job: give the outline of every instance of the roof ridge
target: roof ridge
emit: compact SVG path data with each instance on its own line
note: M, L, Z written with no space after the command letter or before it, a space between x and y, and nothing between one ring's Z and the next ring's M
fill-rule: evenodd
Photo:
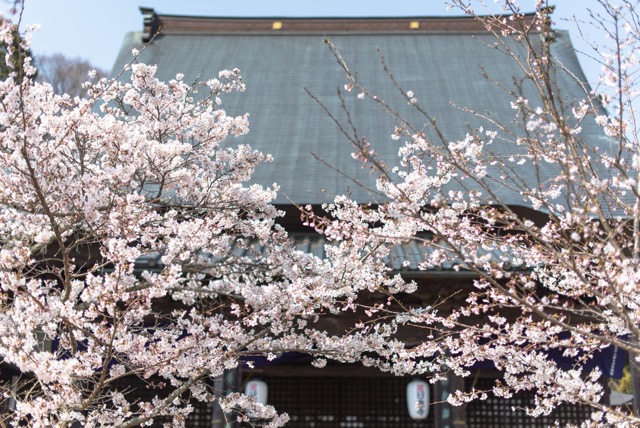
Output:
M408 16L384 17L223 17L158 14L153 8L140 7L144 20L145 40L150 40L154 34L215 33L259 33L270 32L293 33L312 33L325 34L333 32L348 33L422 33L443 32L466 33L486 32L486 23L476 17L467 15L457 16ZM521 15L528 21L533 22L539 15L534 12ZM512 15L493 15L497 17Z

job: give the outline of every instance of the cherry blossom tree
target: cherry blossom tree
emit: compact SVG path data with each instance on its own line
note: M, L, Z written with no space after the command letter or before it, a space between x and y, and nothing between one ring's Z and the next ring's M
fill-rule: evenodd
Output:
M397 123L390 137L400 143L398 163L389 166L378 158L372 137L348 121L342 122L337 114L329 112L355 149L353 156L379 176L371 195L380 195L376 203L363 206L343 195L324 207L327 217L306 210L307 221L335 242L343 257L361 265L352 267L363 274L390 257L393 246L413 241L430 248L417 270L428 270L448 264L475 274L474 289L461 307L442 311L436 303L409 306L387 287L388 303L363 307L372 318L359 326L362 337L370 337L371 355L364 362L398 374L432 375L435 382L448 372L467 377L475 365L490 363L503 374L491 391L459 391L448 398L453 405L493 395L508 398L519 391L533 390L537 401L525 411L532 416L546 415L563 402L590 405L594 410L588 426L637 426L640 422L636 413L609 407L604 399L603 375L599 369L586 369L588 361L611 345L627 352L634 364L640 357L640 187L640 149L636 111L640 23L636 3L600 1L601 10L592 12L592 22L606 30L610 44L596 50L603 68L600 82L592 88L580 80L554 56L551 8L546 1L536 1L534 20L528 18L514 0L502 1L506 15L482 15L481 2L452 1L463 13L476 16L496 38L492 49L498 49L518 64L522 74L512 82L498 82L511 98L512 120L500 123L484 112L467 111L484 119L485 127L469 130L465 138L451 142L440 130L438 119L421 106L419 90L400 86L389 71L390 82L401 92L403 100L422 116L422 122L410 122L397 106L373 93L328 40L328 44L347 77L346 93L385 110ZM410 347L397 338L400 330L408 328L425 328L424 342ZM582 91L579 99L568 99L556 79L563 73ZM575 362L570 369L561 367L550 355L556 353ZM587 125L597 127L597 143L582 130ZM516 196L517 203L506 202L505 192ZM394 68L383 60L385 70ZM524 88L532 90L526 98ZM502 149L493 149L499 141Z
M155 77L155 67L133 61L119 78L86 83L87 99L55 94L50 84L34 82L35 69L27 57L0 87L0 356L16 375L0 385L0 392L14 409L0 420L1 425L138 427L161 418L182 427L196 401L220 405L229 418L260 420L265 426L283 426L287 417L238 393L220 394L210 381L239 366L246 356L298 351L313 355L319 368L329 359L361 363L398 374L428 374L435 382L450 371L465 377L478 362L491 362L504 375L491 391L459 391L448 399L456 404L494 394L505 398L521 390L535 390L538 398L529 414L547 414L563 401L593 406L592 425L638 425L638 417L602 403L601 372L583 370L583 364L605 347L616 346L638 359L640 331L638 248L640 244L639 146L633 106L639 22L633 3L614 6L603 0L598 22L610 29L614 48L603 54L603 80L593 91L585 85L582 99L559 98L555 75L569 71L555 61L550 45L553 37L547 5L539 0L532 24L511 0L504 3L513 18L483 17L488 30L496 35L497 46L521 65L524 81L535 89L535 97L524 98L517 84L511 89L514 121L508 124L491 121L459 141L449 141L439 131L437 120L421 107L418 89L397 87L407 102L423 115L424 123L410 124L392 106L370 92L336 51L354 96L378 105L399 120L392 137L402 143L397 167L384 165L364 139L352 138L355 156L378 173L379 204L362 206L345 196L326 206L328 218L305 209L306 220L331 239L324 261L296 250L276 220L279 214L271 203L278 188L247 184L256 165L271 158L226 138L248 132L247 116L231 117L218 107L226 92L244 90L238 70L222 71L215 79L187 85L180 75L165 84ZM419 266L424 270L455 260L477 278L464 306L446 312L437 305L406 305L402 299L418 286L390 273L387 262L392 247L412 240L435 248ZM326 332L317 319L352 311L362 314L362 320L339 336ZM397 334L406 327L426 329L425 341L410 347ZM596 147L581 132L587 122L600 126L605 143ZM15 27L6 26L1 33L12 68ZM524 168L553 174L532 186L520 175ZM519 196L527 212L505 202L496 189L507 189ZM556 350L577 362L572 369L560 368L548 354ZM365 306L362 297L371 292L389 297L386 303ZM494 154L490 147L497 141L508 141L513 152ZM125 385L130 378L146 383L145 395ZM476 14L466 0L456 2L465 13ZM28 53L28 33L19 44ZM509 268L517 259L524 269Z
M365 286L366 278L354 278L353 261L335 254L336 264L296 251L283 229L274 222L280 214L271 203L277 189L247 183L256 165L270 160L269 156L225 139L248 132L248 116L231 117L218 107L225 93L245 89L238 70L221 71L217 78L193 84L183 83L181 74L165 84L155 77L156 67L138 63L134 51L132 62L118 79L85 83L87 98L57 95L49 83L34 82L35 69L28 57L0 85L0 349L3 365L2 398L12 411L0 414L1 426L142 426L159 420L181 427L197 402L219 405L230 420L259 420L266 426L283 426L287 417L238 393L224 394L213 389L212 380L237 367L247 355L263 355L273 359L279 352L302 351L318 356L316 365L322 365L328 356L355 362L368 347L363 339L330 335L313 324L322 313L336 312L336 301L350 298ZM371 283L402 287L399 277L388 279L383 263L368 271ZM16 27L7 24L0 35L9 50L15 46ZM18 44L28 53L29 33ZM144 391L133 388L131 378L143 383ZM6 63L15 68L10 51Z

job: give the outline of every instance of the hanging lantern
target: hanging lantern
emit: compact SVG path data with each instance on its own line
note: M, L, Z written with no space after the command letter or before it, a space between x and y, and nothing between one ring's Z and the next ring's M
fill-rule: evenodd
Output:
M245 395L249 397L255 397L255 402L261 404L265 405L267 403L268 391L268 386L264 381L255 379L250 381L246 384L245 391Z
M415 379L410 382L407 386L407 403L409 415L415 420L421 420L427 418L429 411L429 386L426 381Z

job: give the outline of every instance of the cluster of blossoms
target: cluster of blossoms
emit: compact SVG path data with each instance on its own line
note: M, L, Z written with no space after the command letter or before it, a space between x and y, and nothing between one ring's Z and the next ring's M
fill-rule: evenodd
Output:
M19 373L14 383L0 385L0 393L15 404L12 422L34 426L139 426L164 416L180 427L192 410L192 400L219 405L229 416L245 421L254 417L273 427L285 425L287 417L236 392L225 396L211 386L212 380L239 366L245 357L301 350L317 357L313 364L321 368L327 361L358 362L400 375L431 375L435 382L450 372L467 377L476 364L489 362L504 374L491 391L458 392L448 398L453 405L494 395L507 398L522 390L536 391L536 402L527 411L534 416L547 414L564 401L594 406L592 425L639 423L632 415L602 405L601 371L584 369L595 354L612 345L628 352L634 362L640 355L640 229L639 148L633 112L634 49L639 39L636 20L614 22L624 27L602 82L613 90L570 102L556 95L552 78L559 69L545 43L531 40L527 24L514 1L506 1L512 17L483 18L508 56L515 53L504 37L511 37L528 56L521 64L523 75L538 91L534 100L514 91L515 128L497 123L470 132L458 141L448 141L437 131L435 139L414 129L436 128L436 121L414 128L400 122L391 138L402 143L396 168L386 168L366 139L355 141L354 158L381 173L375 190L387 198L377 206L363 206L344 196L325 206L328 218L305 211L308 222L331 241L323 260L296 250L276 220L280 214L272 204L277 189L247 184L256 166L270 157L225 139L248 132L247 116L229 117L219 106L226 92L245 89L238 70L228 70L203 84L185 85L180 74L166 84L157 80L155 67L132 62L124 79L87 84L88 100L55 95L50 85L32 82L34 70L28 57L0 87L0 356ZM393 247L411 241L432 248L416 266L420 271L450 265L476 275L472 289L461 306L403 304L402 296L420 291L418 285L388 273ZM355 312L362 319L343 335L326 332L320 316ZM346 89L385 108L391 108L366 90L336 54L348 74ZM598 146L582 136L588 120L601 127L607 146ZM538 0L537 31L549 36L547 4ZM407 328L424 328L424 341L409 344L401 339ZM142 395L125 387L127 379L146 381L151 392ZM568 370L548 357L553 351L578 362ZM362 296L371 292L386 297L385 303L366 304ZM421 108L415 92L401 89L410 107ZM490 148L507 140L512 152L496 155ZM11 48L16 30L7 26L1 38ZM505 203L503 188L515 195L519 204ZM605 2L605 11L612 17L626 16ZM529 218L516 205L534 209L538 214ZM615 107L608 118L602 111L602 102ZM472 13L465 1L456 2L465 12ZM522 175L525 165L532 173L526 181Z
M165 417L179 427L191 413L194 400L220 406L231 419L259 418L266 426L282 426L288 418L237 393L227 396L213 388L213 380L234 369L249 355L272 355L293 350L305 350L317 356L316 365L324 365L324 356L355 362L372 346L370 338L331 335L315 324L321 314L338 313L351 305L359 292L373 284L394 287L401 281L387 278L384 263L378 263L362 275L355 270L360 256L349 247L335 247L326 261L298 251L275 220L280 214L271 203L277 189L247 184L257 164L271 160L268 155L224 140L248 132L248 116L231 117L218 107L225 93L245 89L238 70L221 71L218 78L188 86L180 75L165 84L156 78L156 67L138 63L134 60L120 79L84 84L90 97L83 99L56 95L49 84L34 82L29 58L0 87L0 352L4 364L16 367L14 381L0 386L3 399L12 401L14 410L5 416L13 423L34 426L140 426ZM6 27L1 38L10 48L17 29ZM131 379L149 386L142 393L128 386Z
M422 270L453 266L475 275L474 288L460 307L429 302L434 307L378 306L368 310L380 323L361 325L363 335L389 334L387 347L371 347L375 354L364 362L398 374L432 374L434 382L448 371L467 377L476 365L489 363L504 374L492 391L460 391L449 398L454 405L494 395L507 398L522 390L534 390L537 399L527 411L532 416L548 415L563 402L593 406L593 420L585 422L589 427L639 423L630 412L601 405L604 392L602 374L590 361L606 349L618 348L627 352L633 362L640 358L640 227L639 146L634 104L637 92L633 85L638 66L634 53L640 40L634 5L625 3L617 8L603 0L602 15L595 15L615 40L612 54L605 57L602 85L597 94L584 85L579 99L569 99L555 79L567 69L556 62L549 47L553 41L546 2L538 2L533 26L514 1L504 3L511 16L481 17L502 50L521 66L522 79L535 88L535 96L525 97L517 84L511 89L514 120L499 123L480 113L491 132L478 128L459 141L448 141L426 113L427 124L419 126L399 120L390 138L401 141L398 166L389 170L378 162L372 149L352 139L359 161L368 163L381 174L375 191L385 196L377 207L361 206L343 196L325 207L332 219L315 218L314 225L328 236L361 250L359 271L366 272L389 255L390 247L411 242L430 247L417 269ZM350 90L363 94L395 118L401 117L397 110L369 93L339 54L335 55L345 72ZM410 327L421 326L430 334L423 343L409 345L394 340ZM409 104L420 108L413 93L397 85ZM550 355L559 355L575 363L567 369ZM398 284L388 291L412 292L411 284ZM455 2L464 12L476 15L466 1ZM433 129L429 136L415 133L414 129ZM532 28L548 37L533 37ZM603 115L603 102L611 111Z

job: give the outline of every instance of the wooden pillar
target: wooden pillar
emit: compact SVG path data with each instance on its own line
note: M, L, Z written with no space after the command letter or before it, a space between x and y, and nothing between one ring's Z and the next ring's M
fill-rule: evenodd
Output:
M459 390L464 390L464 379L451 373L443 381L439 382L434 385L434 395L433 399L434 405L435 428L466 428L466 422L464 406L453 406L446 401L451 392Z
M240 376L237 370L228 370L221 376L214 380L214 389L217 397L226 395L232 392L238 391L240 386L239 383ZM213 406L212 428L230 428L234 426L233 421L228 423L217 401Z
M226 428L226 421L224 415L220 406L218 402L212 403L213 409L212 428ZM221 396L224 392L224 380L222 376L214 379L214 390L217 397Z

